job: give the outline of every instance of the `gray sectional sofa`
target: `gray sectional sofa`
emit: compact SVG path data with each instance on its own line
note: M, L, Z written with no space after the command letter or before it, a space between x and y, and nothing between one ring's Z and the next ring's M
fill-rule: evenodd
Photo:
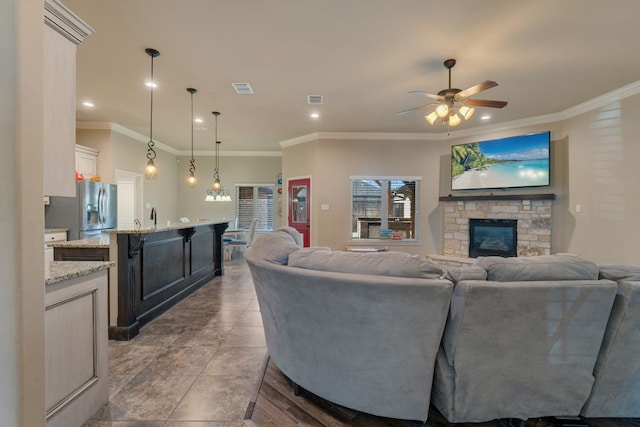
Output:
M261 312L269 354L280 370L298 385L329 401L364 412L387 417L425 421L428 414L434 365L446 320L453 287L452 281L440 279L443 273L439 267L420 258L400 253L383 253L361 254L300 248L288 232L280 230L270 234L259 236L245 254L253 279Z
M450 312L436 366L432 404L451 422L478 422L501 418L515 418L524 419L548 416L578 416L594 384L593 372L617 289L616 282L599 278L598 268L594 263L573 255L546 256L514 258L480 257L475 264L479 277L469 278L468 268L460 271L467 275L459 280L457 272L449 272L455 285Z
M328 248L302 248L299 234L289 226L258 237L244 255L251 272L261 312L268 349L272 360L294 383L327 400L360 411L386 417L425 422L431 403L451 422L478 422L501 418L528 418L549 416L640 417L640 363L629 363L640 343L634 327L640 314L640 268L622 267L607 270L575 255L565 254L526 258L480 257L473 267L445 270L421 257L398 252L360 253L332 251ZM619 365L629 366L621 374Z
M594 372L595 382L590 397L580 413L585 417L594 418L624 417L629 418L640 418L640 272L640 267L608 265L600 267L600 277L616 281L618 286L613 309L607 325L605 336Z

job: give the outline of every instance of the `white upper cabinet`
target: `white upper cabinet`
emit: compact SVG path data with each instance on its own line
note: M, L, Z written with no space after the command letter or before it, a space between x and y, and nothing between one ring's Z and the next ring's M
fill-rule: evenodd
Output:
M85 179L89 179L99 174L97 165L99 150L75 144L75 170L79 173L83 175Z
M44 119L43 123L44 135L44 194L50 196L75 196L75 120L76 98L76 49L84 37L93 33L93 29L57 0L45 0L44 15L45 26L44 37Z

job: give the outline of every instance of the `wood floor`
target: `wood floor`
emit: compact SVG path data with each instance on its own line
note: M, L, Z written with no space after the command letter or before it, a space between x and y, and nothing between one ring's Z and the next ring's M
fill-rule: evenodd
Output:
M300 396L294 396L291 382L277 367L273 362L268 361L262 383L257 393L254 405L250 405L245 424L251 426L289 427L298 426L331 427L409 427L411 423L403 420L384 418L363 413L334 404L303 390ZM640 419L582 419L571 422L567 421L563 423L558 420L548 418L542 419L530 419L526 421L516 420L498 420L482 423L450 424L435 408L431 407L426 426L439 427L459 426L464 427L550 427L566 425L601 427L640 426Z

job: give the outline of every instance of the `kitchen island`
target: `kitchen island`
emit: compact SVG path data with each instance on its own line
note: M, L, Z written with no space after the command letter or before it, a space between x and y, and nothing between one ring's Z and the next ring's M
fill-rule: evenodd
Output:
M117 229L110 232L109 259L116 262L117 274L111 274L109 280L109 338L117 340L129 340L137 335L141 326L147 323L214 278L224 273L222 237L228 226L228 222L192 222L175 224L150 229L130 230Z

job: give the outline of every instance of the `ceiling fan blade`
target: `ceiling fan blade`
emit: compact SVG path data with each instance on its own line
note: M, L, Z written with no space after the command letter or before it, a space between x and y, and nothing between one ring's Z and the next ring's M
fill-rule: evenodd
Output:
M454 98L457 101L474 95L480 92L494 87L498 85L497 83L493 81L488 80L483 82L461 91L456 94Z
M398 112L397 115L401 115L418 110L427 108L431 106L437 105L437 103L431 103L427 104L409 109L402 111Z
M502 108L507 105L506 101L483 100L477 99L466 99L463 101L463 105L476 106L481 107Z
M427 97L434 99L438 101L443 101L445 98L443 96L429 93L421 91L411 91L408 93L415 95Z

